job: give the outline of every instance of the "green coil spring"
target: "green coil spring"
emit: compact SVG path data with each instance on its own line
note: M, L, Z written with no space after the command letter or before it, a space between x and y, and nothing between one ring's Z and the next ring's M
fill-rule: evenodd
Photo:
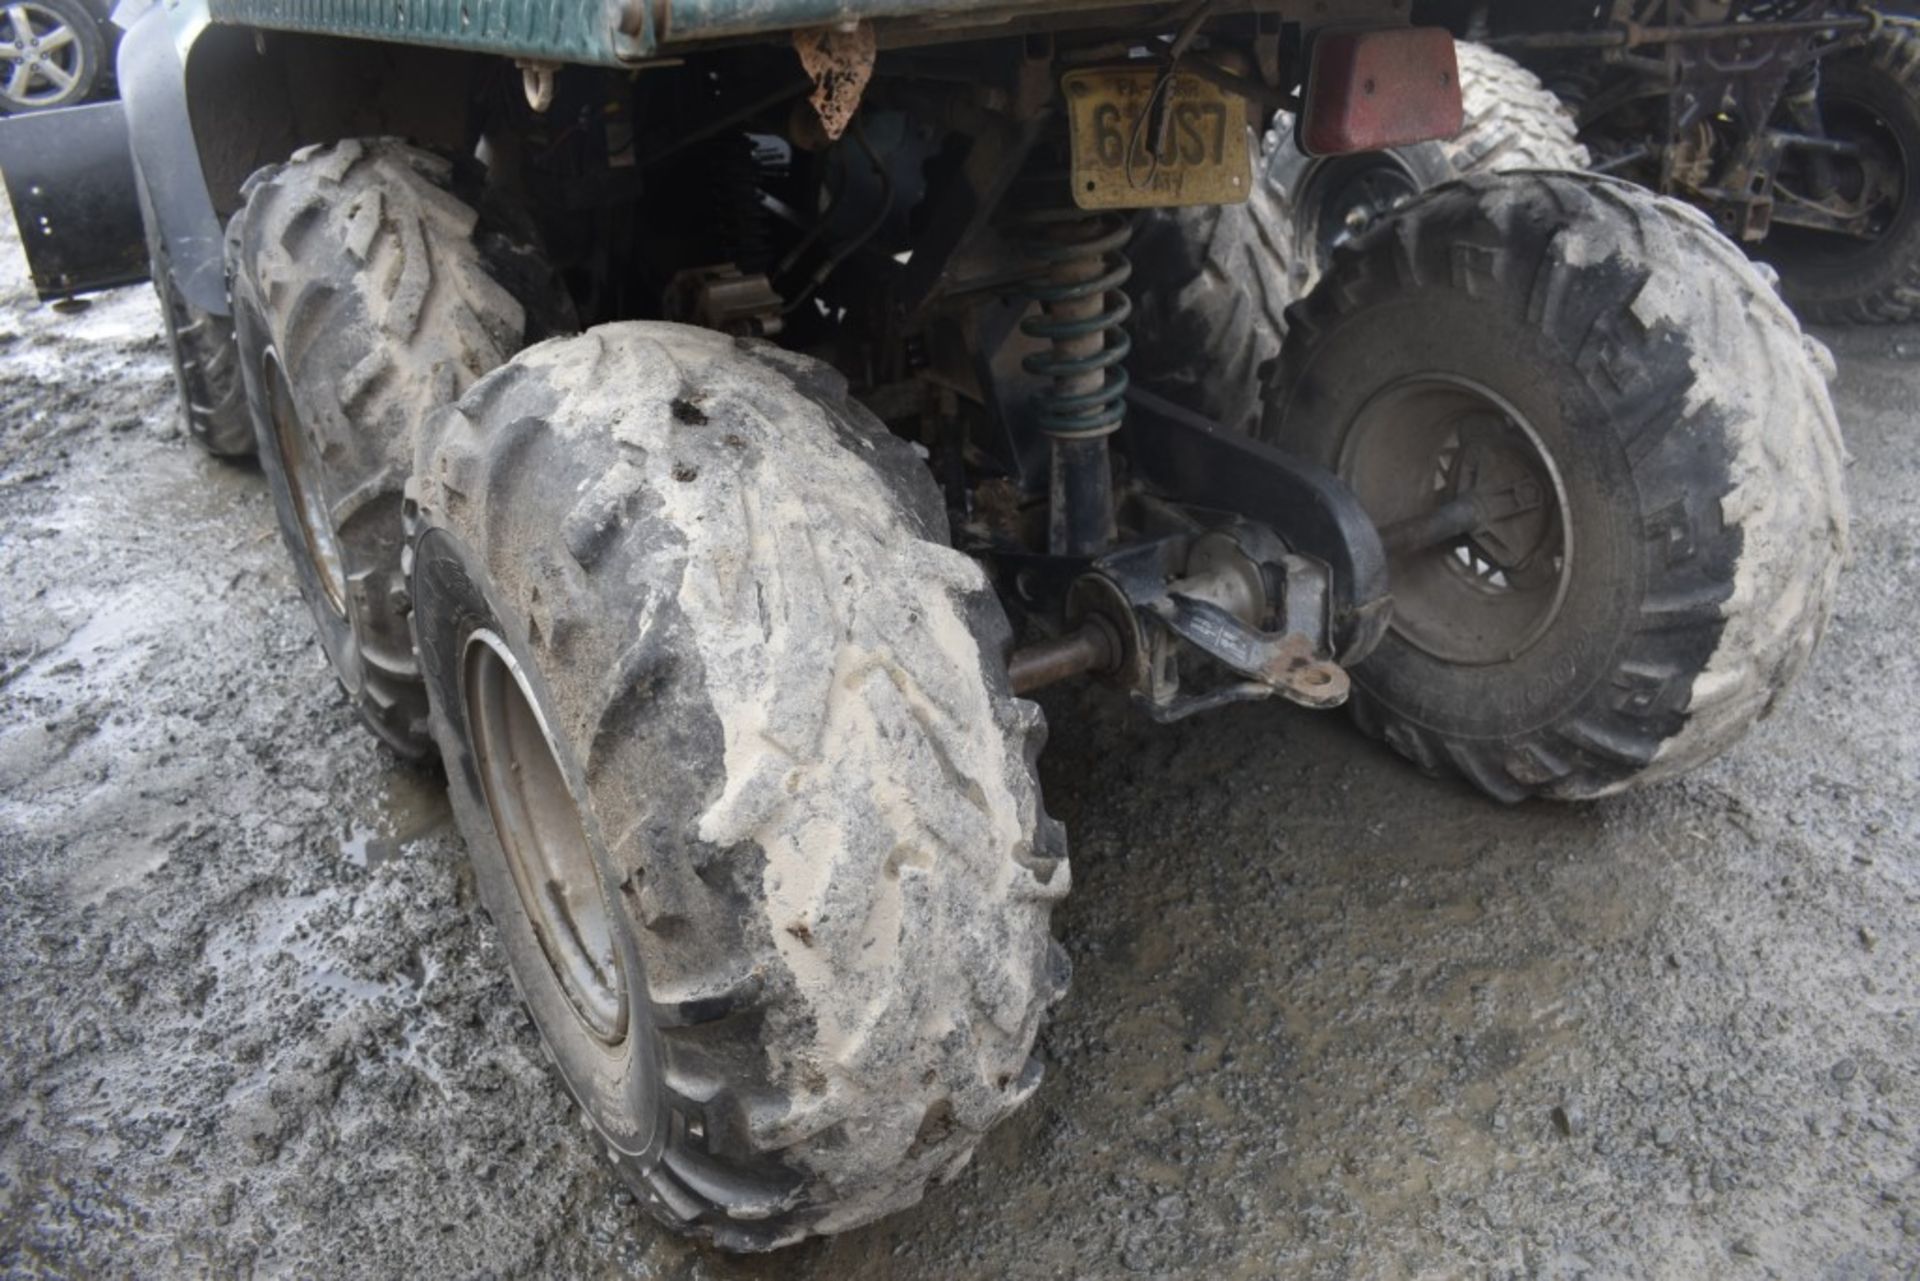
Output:
M1132 264L1122 250L1133 230L1125 216L1072 210L1043 213L1028 218L1019 244L1028 257L1047 266L1046 273L1024 291L1041 304L1042 314L1021 321L1022 332L1051 345L1026 357L1022 367L1029 373L1050 379L1050 386L1033 397L1038 425L1049 436L1069 439L1105 436L1117 429L1123 420L1129 380L1123 365L1131 350L1131 339L1122 327L1133 307L1122 287L1131 277Z

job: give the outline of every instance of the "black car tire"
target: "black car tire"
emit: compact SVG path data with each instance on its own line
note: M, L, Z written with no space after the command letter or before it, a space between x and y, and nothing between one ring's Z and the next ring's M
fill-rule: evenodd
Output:
M0 113L21 114L77 105L88 101L108 78L107 43L100 21L77 0L17 0L0 11ZM14 11L24 15L28 29L24 33L12 19ZM53 39L62 43L50 49Z

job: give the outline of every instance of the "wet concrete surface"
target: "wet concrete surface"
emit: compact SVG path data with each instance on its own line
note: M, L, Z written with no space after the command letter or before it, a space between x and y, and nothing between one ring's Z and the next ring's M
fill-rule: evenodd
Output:
M1732 754L1688 781L1595 806L1500 808L1414 773L1328 717L1250 706L1165 730L1089 693L1051 699L1048 801L1074 832L1075 890L1061 914L1076 984L1040 1043L1050 1073L1036 1100L915 1211L768 1259L727 1260L652 1229L592 1151L515 998L433 774L397 763L357 726L330 678L289 575L258 472L205 459L177 433L159 317L146 289L110 293L75 315L34 305L13 243L0 247L0 1274L776 1277L1915 1277L1920 1269L1920 658L1920 330L1834 331L1856 516L1854 556L1831 635L1786 705Z

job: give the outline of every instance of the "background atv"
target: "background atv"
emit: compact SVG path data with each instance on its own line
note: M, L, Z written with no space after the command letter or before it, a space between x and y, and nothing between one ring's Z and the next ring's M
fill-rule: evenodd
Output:
M1688 200L1710 213L1720 228L1777 268L1786 294L1803 316L1818 320L1891 323L1920 319L1920 27L1910 6L1850 0L1612 0L1608 3L1426 0L1420 14L1517 57L1547 82L1578 118L1579 138L1591 151L1595 168Z
M564 6L539 23L513 4L341 11L316 35L274 2L157 9L129 32L120 63L148 221L181 313L229 319L252 432L322 645L363 719L395 751L442 759L483 899L557 1069L608 1156L660 1220L728 1247L765 1248L855 1225L914 1201L1038 1086L1035 1032L1068 977L1047 921L1071 874L1033 773L1045 730L1031 691L1096 676L1160 722L1254 699L1339 707L1428 770L1458 774L1498 798L1589 798L1676 773L1732 744L1803 667L1831 610L1846 521L1824 357L1748 262L1696 212L1605 176L1485 172L1417 194L1467 161L1498 169L1501 119L1464 116L1460 68L1445 30L1408 27L1400 0L1133 8L864 4L858 13L702 2Z

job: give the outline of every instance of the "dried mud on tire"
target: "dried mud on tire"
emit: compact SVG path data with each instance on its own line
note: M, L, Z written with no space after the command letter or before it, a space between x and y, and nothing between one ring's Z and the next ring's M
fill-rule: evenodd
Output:
M1833 363L1739 250L1694 209L1608 177L1532 172L1483 175L1433 191L1340 255L1321 287L1294 313L1298 324L1273 372L1264 427L1268 437L1352 476L1360 425L1389 388L1458 377L1502 400L1505 418L1556 442L1553 511L1566 513L1562 593L1543 632L1468 659L1398 625L1356 670L1351 709L1358 725L1428 771L1459 775L1496 798L1589 799L1682 774L1725 750L1771 709L1807 664L1832 614L1848 540L1843 448L1826 381ZM1482 628L1493 598L1479 589L1449 599ZM1410 513L1376 511L1385 524ZM1400 572L1430 564L1408 556Z
M1037 706L1011 697L1005 678L1006 622L979 566L948 547L942 499L917 455L847 396L844 380L821 362L687 326L629 322L531 348L427 423L411 488L413 620L440 744L484 894L562 1073L649 1210L670 1225L733 1248L766 1248L860 1224L918 1201L928 1180L958 1171L982 1136L1038 1087L1041 1066L1028 1055L1042 1015L1065 988L1066 965L1046 926L1069 881L1063 832L1041 809L1034 766L1045 731ZM469 659L476 637L509 654L524 679L594 849L613 932L601 1027L583 1019L582 991L556 976L515 883L475 762Z
M1592 160L1587 148L1578 141L1578 124L1571 110L1528 69L1509 56L1475 43L1461 42L1457 45L1465 111L1463 127L1456 137L1443 143L1458 176L1514 170L1584 170Z

